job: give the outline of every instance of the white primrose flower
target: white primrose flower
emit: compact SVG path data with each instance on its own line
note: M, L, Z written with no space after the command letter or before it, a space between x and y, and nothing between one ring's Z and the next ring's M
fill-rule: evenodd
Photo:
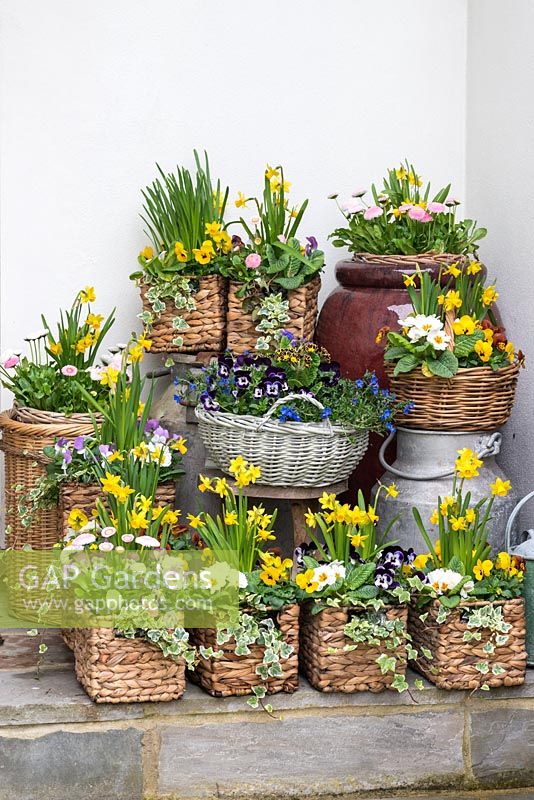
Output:
M464 576L457 572L449 569L438 568L428 573L427 578L428 583L440 595L455 588Z
M446 350L448 345L450 341L450 336L446 334L442 331L437 331L430 333L427 337L427 341L433 346L434 350L442 351Z
M312 582L318 582L318 591L321 591L325 586L329 586L335 583L337 579L335 569L333 569L333 564L324 564L314 569L314 574Z

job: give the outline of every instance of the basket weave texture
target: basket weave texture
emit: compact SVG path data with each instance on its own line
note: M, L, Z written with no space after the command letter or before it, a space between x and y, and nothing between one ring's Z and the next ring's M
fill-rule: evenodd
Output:
M103 498L101 487L97 484L72 483L64 482L60 487L59 508L60 512L63 535L67 534L68 526L68 518L71 511L75 508L80 509L89 515L94 507L97 498ZM158 486L155 495L156 504L164 506L169 505L174 508L176 491L174 482L164 483Z
M89 415L77 415L71 418L49 412L35 411L35 416L40 422L19 421L20 414L26 420L32 417L33 409L14 409L0 414L0 428L2 436L0 446L5 455L6 546L10 548L20 548L27 543L35 549L49 549L62 537L62 530L58 508L43 509L38 513L34 522L28 527L23 526L17 511L17 500L20 493L25 493L34 487L38 479L46 475L46 466L47 460L43 453L43 447L54 444L57 438L62 436L72 439L80 435L88 435L94 430ZM21 487L18 491L13 487Z
M179 699L185 691L185 660L165 657L160 648L141 638L130 639L117 636L112 629L104 628L77 629L63 630L63 637L66 643L74 651L76 677L90 698L98 703L120 703L169 701Z
M453 378L425 377L419 369L393 377L393 365L385 364L392 392L403 402L412 402L416 405L403 420L402 424L406 427L427 429L476 431L483 430L494 430L502 426L509 418L513 407L519 370L519 364L512 364L495 372L488 366L460 369Z
M341 426L332 425L328 418L322 423L280 422L271 418L279 404L289 402L297 395L289 395L274 404L264 417L258 417L220 412L208 412L199 406L195 410L203 443L210 457L222 471L228 473L229 460L241 456L261 469L260 485L313 487L327 485L346 479L363 457L368 447L368 431L352 431Z
M431 682L440 688L449 690L458 689L474 690L485 683L492 687L521 685L525 679L527 654L525 647L526 630L524 600L519 598L505 601L498 601L492 604L502 606L505 621L511 625L507 643L501 646L496 646L493 654L484 653L483 648L490 638L491 632L481 628L482 637L480 641L463 642L463 636L467 629L465 614L468 610L486 604L482 602L464 602L450 612L446 620L440 624L435 620L441 606L436 599L422 609L410 605L408 629L413 639L413 645L419 654L417 661L410 664ZM483 676L474 666L481 661L488 661L490 671ZM497 676L492 673L492 666L497 664L505 671ZM423 647L429 649L433 659L428 659L420 652ZM428 616L423 621L420 615L427 612Z
M464 263L470 259L462 255L445 253L438 254L430 252L420 254L408 255L397 254L387 255L364 253L354 253L354 259L363 261L373 265L395 266L404 268L408 270L415 269L418 267L422 269L441 265L446 266L452 263Z
M235 641L231 639L223 645L217 645L217 629L195 629L190 632L190 641L197 646L212 647L214 651L222 651L225 656L206 659L201 658L191 676L192 680L214 697L251 695L253 687L260 685L264 686L268 694L283 692L290 693L298 690L299 605L293 604L285 607L276 613L275 622L282 633L285 642L293 646L294 650L288 658L280 661L283 675L279 677L271 677L264 681L257 673L255 668L263 662L264 648L258 645L251 645L249 655L235 655Z
M222 352L225 346L226 316L226 284L222 276L212 275L197 279L200 287L193 295L196 307L194 311L178 310L171 299L165 301L165 310L155 319L151 329L150 337L152 342L151 352L164 352L195 353L203 351ZM152 307L146 295L150 287L143 284L140 291L144 311L152 313ZM182 317L189 327L183 331L176 330L173 326L173 319L178 316ZM179 348L173 341L179 334L183 339L183 343Z
M363 609L341 608L328 608L317 614L311 614L311 604L305 604L301 610L299 659L302 672L314 688L325 693L333 692L352 693L362 691L380 692L390 688L396 674L406 675L406 648L402 646L391 652L382 647L370 645L366 643L358 643L355 650L343 651L344 645L355 646L354 642L345 635L344 628L354 613L361 613ZM384 676L375 660L384 652L395 655L396 661L395 673L388 671ZM398 606L390 606L385 612L387 620L400 619L406 628L408 615L408 607ZM335 649L335 653L330 652L331 647Z
M312 339L314 334L318 310L318 296L321 285L321 279L317 276L313 280L297 289L288 292L289 311L290 321L284 326L299 339ZM241 288L242 284L230 281L228 296L227 329L227 347L235 354L240 354L247 350L254 350L259 334L256 328L259 320L254 320L251 314L243 309L242 299L236 296L236 292Z

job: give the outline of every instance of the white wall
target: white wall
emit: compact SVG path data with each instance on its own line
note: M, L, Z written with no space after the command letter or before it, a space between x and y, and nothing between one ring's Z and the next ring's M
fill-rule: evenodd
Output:
M2 34L0 133L1 181L1 316L0 343L3 348L17 346L24 335L38 327L41 310L51 319L83 284L95 284L101 309L119 306L114 339L122 339L137 325L138 297L128 278L144 240L141 232L139 188L154 178L154 161L171 170L178 161L191 165L193 147L208 149L214 171L231 184L232 192L260 190L265 161L284 164L296 199L310 198L310 210L301 231L315 234L328 251L326 287L334 286L333 267L341 253L327 245L326 236L340 221L336 207L325 196L334 190L347 191L381 177L385 169L407 155L435 185L453 180L455 194L464 195L465 123L466 0L368 3L360 0L270 0L266 2L195 0L5 0L0 6Z
M509 336L527 355L527 367L520 376L517 403L512 417L505 430L505 444L500 462L522 494L534 489L534 450L532 446L534 397L534 313L534 226L532 220L534 176L534 107L532 101L534 82L534 51L532 47L532 32L534 28L534 4L529 0L516 0L507 6L498 0L470 0L468 28L467 133L467 187L468 209L490 231L479 252L491 275L496 277L501 296L498 301ZM531 523L534 513L532 507L524 518Z

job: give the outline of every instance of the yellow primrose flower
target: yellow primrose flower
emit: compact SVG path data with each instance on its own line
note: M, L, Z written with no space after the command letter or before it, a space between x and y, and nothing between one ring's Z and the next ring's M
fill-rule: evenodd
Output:
M434 509L431 515L430 516L429 520L432 525L437 525L439 522L439 514L438 509Z
M119 488L121 481L120 476L116 475L106 472L105 478L99 478L102 485L102 491L105 493L109 493L113 494Z
M280 176L279 170L272 167L268 164L267 163L265 172L265 176L270 182L272 178L276 178Z
M229 526L233 526L237 524L238 520L238 515L234 512L227 512L224 516L224 523Z
M334 510L335 507L336 497L334 493L329 494L324 491L322 495L319 499L319 503L322 508L328 510Z
M242 469L246 469L247 463L242 456L238 456L230 461L229 470L230 474L234 474L238 472Z
M467 268L467 274L472 275L474 275L473 276L479 273L482 267L481 264L477 261L471 261Z
M427 562L430 557L430 553L426 554L421 554L417 555L413 562L414 569L419 570L423 570L426 566Z
M446 293L444 300L444 306L446 311L450 311L462 306L462 300L460 296L459 292L451 289Z
M276 538L271 531L265 528L259 528L256 534L256 538L260 541L276 540Z
M221 225L218 221L214 221L210 223L206 223L205 228L205 234L209 236L214 237L221 231Z
M228 485L225 478L217 478L215 483L214 492L218 494L222 498L227 497L229 493Z
M457 265L458 262L456 262L452 264L444 271L445 276L446 275L451 275L455 278L457 278L460 274L461 276L461 269L458 268Z
M495 303L499 296L499 295L495 290L495 285L492 285L483 290L481 299L484 306L488 307Z
M405 286L408 287L416 287L415 279L415 275L410 275L404 274L403 277L403 281Z
M211 479L201 474L199 476L199 481L198 490L202 493L212 489L212 483Z
M397 488L395 483L393 482L387 487L386 488L386 493L388 497L395 498L398 496L399 492Z
M129 525L135 530L146 530L148 527L148 522L145 515L141 513L135 511L131 511L128 515Z
M498 554L495 563L495 568L507 571L511 568L511 557L509 553L503 551Z
M482 362L488 362L492 355L493 351L493 347L490 341L481 340L476 342L474 349L477 354Z
M485 577L489 576L493 568L493 562L487 559L487 560L482 561L478 558L477 564L473 568L473 573L476 579L480 581Z
M351 535L351 545L356 548L357 548L361 547L364 542L368 539L368 535L363 535L359 533Z
M452 515L449 520L452 530L457 531L463 531L467 529L467 524L466 520L464 516L457 517Z
M246 198L244 194L242 192L238 192L238 196L236 200L235 201L235 206L238 208L246 208Z
M311 510L309 507L305 515L305 522L308 527L314 529L317 525L317 521L315 515Z
M71 511L68 517L68 526L74 530L78 531L86 525L88 524L88 517L81 509L75 508L71 510Z
M48 348L53 355L61 355L63 351L63 349L61 343L58 343L50 342L48 346Z
M314 580L315 576L315 571L312 569L307 569L306 571L300 573L296 575L295 581L298 587L308 593L312 593L316 591L319 585L317 581Z
M146 260L151 260L154 256L154 251L152 247L150 246L146 246L140 253L139 255Z
M174 246L174 250L176 258L179 262L183 263L187 262L188 258L188 253L184 246L182 242L176 242Z
M96 301L96 296L95 292L94 287L88 286L80 291L79 296L81 303L87 303Z
M499 476L491 486L492 495L495 496L506 497L511 489L511 484L510 480L503 481Z
M94 314L90 313L87 317L85 324L97 331L99 330L104 319L103 315Z
M199 528L203 524L202 519L202 514L197 515L189 514L187 516L189 526L195 530Z
M456 335L460 335L465 334L469 335L474 333L477 324L477 320L473 317L466 314L455 320L453 324L453 330Z
M179 452L184 456L187 452L186 441L184 437L180 437L173 440L168 444L170 448Z

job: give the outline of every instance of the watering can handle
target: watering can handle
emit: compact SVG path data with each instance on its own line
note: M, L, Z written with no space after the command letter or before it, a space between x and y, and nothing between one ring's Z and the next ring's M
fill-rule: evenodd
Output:
M506 528L505 537L505 549L508 554L510 551L510 543L512 528L518 513L521 509L528 501L534 497L534 490L520 500L516 505L512 511L508 520Z
M398 469L388 464L385 458L386 449L395 437L397 431L392 431L379 449L379 460L382 467L391 473L401 478L418 481L434 480L447 477L454 475L454 468L438 473L430 475L416 476ZM481 440L478 445L476 453L479 458L484 458L497 455L500 451L500 447L503 435L497 432L488 436L486 440Z

